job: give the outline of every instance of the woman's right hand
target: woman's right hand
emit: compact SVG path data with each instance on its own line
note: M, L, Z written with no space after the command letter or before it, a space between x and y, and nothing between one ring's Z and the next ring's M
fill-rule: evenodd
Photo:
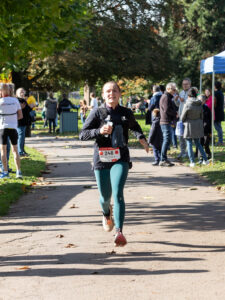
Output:
M100 129L100 134L105 135L110 135L112 132L112 126L108 125L103 125Z

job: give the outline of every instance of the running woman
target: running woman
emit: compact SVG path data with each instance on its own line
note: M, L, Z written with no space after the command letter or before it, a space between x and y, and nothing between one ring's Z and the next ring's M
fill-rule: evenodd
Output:
M123 191L127 177L128 171L131 166L128 144L128 130L130 129L143 146L147 153L150 151L144 135L131 110L119 105L119 100L121 96L120 88L116 82L111 81L104 84L102 91L102 96L105 102L100 108L92 110L86 121L80 134L80 140L86 140L95 139L93 163L94 171L100 195L100 203L103 214L103 220L102 222L104 230L108 232L112 231L115 222L116 233L114 242L115 246L125 246L127 243L126 239L122 232L125 215L125 205ZM114 211L110 203L111 195L113 195L114 203ZM114 221L112 216L114 212Z

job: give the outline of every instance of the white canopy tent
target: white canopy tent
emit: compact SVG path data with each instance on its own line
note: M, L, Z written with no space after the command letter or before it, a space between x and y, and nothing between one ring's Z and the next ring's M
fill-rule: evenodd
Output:
M200 68L200 93L202 93L202 75L205 74L212 74L212 163L214 163L214 146L213 142L214 134L213 136L214 118L214 94L215 78L215 74L224 74L225 72L225 51L222 52L214 56L212 56L208 58L201 61Z

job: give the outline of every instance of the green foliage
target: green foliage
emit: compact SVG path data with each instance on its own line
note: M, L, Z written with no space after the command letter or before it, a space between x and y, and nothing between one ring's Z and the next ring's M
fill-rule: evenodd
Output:
M173 66L173 70L176 79L180 83L183 78L189 76L192 80L194 85L199 85L199 63L201 59L208 57L224 50L225 46L224 35L225 18L223 17L225 12L225 1L209 0L210 1L200 0L191 1L185 0L170 0L168 1L161 1L162 27L168 38L170 47L170 51L173 57L174 62ZM162 2L167 5L162 6Z
M21 70L21 66L27 65L27 59L33 55L41 57L52 54L56 50L62 50L69 47L71 48L77 46L77 42L83 35L86 27L84 23L87 18L87 1L83 0L76 1L68 0L20 0L21 1L13 0L9 1L3 0L1 2L0 29L0 67L7 69Z

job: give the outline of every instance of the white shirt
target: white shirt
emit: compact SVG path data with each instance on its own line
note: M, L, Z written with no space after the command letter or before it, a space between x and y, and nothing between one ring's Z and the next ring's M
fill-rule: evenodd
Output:
M177 106L179 107L178 112L179 117L181 116L184 106L188 97L188 91L186 91L182 90L179 94L179 98L178 99L174 101ZM180 100L180 98L183 98L184 100L182 103Z
M98 108L98 103L96 98L92 98L90 106L93 108L91 109Z
M0 98L0 129L10 128L11 129L17 129L18 126L17 111L22 109L19 102L17 98L11 97L2 97L4 98Z

